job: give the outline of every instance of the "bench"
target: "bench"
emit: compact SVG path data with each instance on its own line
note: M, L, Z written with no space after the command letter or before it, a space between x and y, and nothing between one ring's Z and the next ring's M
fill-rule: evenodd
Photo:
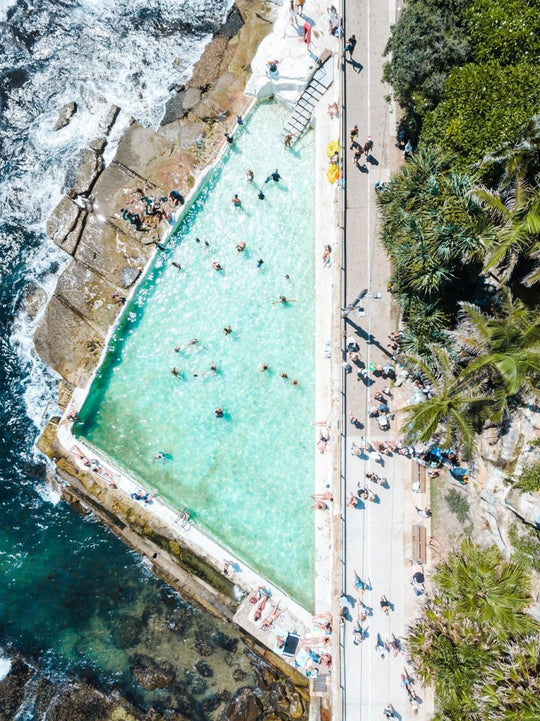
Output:
M423 525L417 524L412 525L412 552L411 557L414 562L418 561L425 565L426 561L426 529Z
M419 492L425 493L426 489L426 480L427 474L426 467L418 462L417 467L417 481L419 485Z

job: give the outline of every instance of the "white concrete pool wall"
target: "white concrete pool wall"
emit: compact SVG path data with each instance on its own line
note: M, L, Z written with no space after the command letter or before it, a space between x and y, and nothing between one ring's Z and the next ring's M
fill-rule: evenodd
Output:
M315 285L316 299L316 417L313 422L328 422L331 441L324 455L316 452L314 490L319 491L339 488L339 474L340 364L335 359L340 357L339 314L341 250L339 246L339 194L336 185L331 185L326 178L328 159L326 151L329 141L339 139L340 120L328 118L327 104L339 100L339 87L336 81L315 112L315 158L316 230L314 246L316 269ZM333 62L337 71L339 62L339 41L326 33L326 7L320 2L309 3L307 17L320 19L322 30L313 34L312 54L308 51L302 39L289 23L288 8L282 9L271 33L262 43L252 63L253 74L245 91L254 95L247 108L251 110L258 99L272 96L291 107L314 69L314 58L328 48L334 52ZM246 593L260 585L270 586L276 600L283 599L292 617L309 628L310 614L295 601L265 579L194 526L185 531L178 526L178 512L157 499L147 509L176 532L184 545L222 572L224 557L233 560L243 569L239 572L229 571L229 577ZM337 541L336 531L340 522L338 497L330 511L316 511L315 562L315 612L330 611L335 603L336 582L332 575L332 561ZM87 387L76 391L59 427L58 438L68 451L76 444L92 458L98 455L79 439L73 437L67 415L82 406L105 355L109 342L119 323L119 318L110 330L100 362ZM177 217L174 226L166 230L162 242L166 242L176 231L189 209L213 174L227 149L225 142L214 160L199 177ZM279 79L271 80L266 73L268 59L279 59ZM133 492L139 484L123 475L117 485L127 493ZM332 246L332 263L330 267L323 267L321 256L325 243ZM153 265L153 256L148 262L137 284L129 293L130 299ZM118 474L118 470L102 458L98 458L101 464Z

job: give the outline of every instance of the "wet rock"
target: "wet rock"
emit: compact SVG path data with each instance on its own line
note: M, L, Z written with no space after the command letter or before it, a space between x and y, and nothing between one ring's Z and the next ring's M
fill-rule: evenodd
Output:
M9 673L0 682L0 721L12 721L15 717L24 699L25 691L25 686L34 673L30 666L20 659L13 659Z
M127 289L133 285L137 280L140 274L140 270L132 267L127 266L121 269L120 276L120 282L122 287Z
M103 119L100 124L100 129L104 135L108 135L113 126L120 111L119 107L115 105L111 105L108 109Z
M289 694L284 683L278 682L280 683L274 683L269 693L268 700L269 705L277 712L287 714L289 707Z
M228 636L224 633L220 631L216 631L211 637L213 643L220 648L230 653L236 653L238 646L238 639L234 639Z
M287 711L287 715L292 719L299 719L303 717L305 712L304 704L302 699L298 692L294 691L289 698L289 706Z
M173 95L167 100L163 117L160 124L163 126L185 117L188 111L184 109L184 100L185 92L183 88Z
M47 300L47 294L43 289L33 283L29 283L26 288L25 293L25 303L26 311L31 319L35 318L39 312L44 306Z
M233 671L232 676L233 680L237 682L242 681L246 676L246 674L243 670L239 668L235 668Z
M46 230L47 234L55 243L61 247L66 237L74 227L76 223L81 210L70 198L64 195L58 204L49 216L46 222Z
M213 677L214 673L213 669L209 664L204 661L199 661L194 665L200 675L205 678Z
M78 195L86 193L91 189L96 179L103 169L104 163L102 156L91 149L87 148L82 151L78 168L77 168L74 182L72 188L73 192Z
M104 150L107 145L108 141L105 137L101 137L91 141L89 144L89 148L99 154L102 154Z
M244 25L244 21L236 5L233 6L229 13L226 22L219 28L218 35L230 38L234 37L241 29Z
M190 627L192 622L192 615L189 609L184 607L177 607L168 614L166 618L166 624L169 629L177 633L182 633Z
M139 641L141 633L140 623L138 619L132 616L124 614L115 619L115 623L111 631L111 638L116 648L123 649L134 646Z
M259 721L263 715L263 707L261 702L250 687L241 687L237 692L231 701L227 704L225 709L219 721Z
M57 131L64 127L68 125L72 117L77 111L77 104L73 101L64 105L59 111L58 117L52 129L53 132Z
M135 662L130 668L131 672L141 686L148 690L163 689L170 685L174 677L174 673L171 666L165 662L159 663L152 658L141 654L136 657Z
M251 663L254 674L256 687L264 691L268 691L275 683L278 677L277 673L270 667L262 662Z
M102 694L87 684L81 683L60 685L54 698L51 702L45 715L46 721L96 721L100 719L107 719L115 703L110 701Z

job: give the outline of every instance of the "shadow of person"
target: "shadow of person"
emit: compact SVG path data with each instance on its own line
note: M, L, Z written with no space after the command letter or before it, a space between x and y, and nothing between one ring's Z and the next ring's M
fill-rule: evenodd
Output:
M379 164L378 160L370 154L366 157L366 162L369 163L374 166L378 166Z
M349 59L345 58L345 63L351 65L353 70L358 73L362 71L364 66L359 62L353 59Z

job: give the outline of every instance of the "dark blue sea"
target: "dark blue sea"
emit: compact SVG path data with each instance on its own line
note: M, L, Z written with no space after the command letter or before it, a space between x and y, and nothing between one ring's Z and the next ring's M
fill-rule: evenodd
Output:
M68 258L44 235L45 220L68 186L81 149L99 134L99 123L110 102L123 108L106 153L111 159L115 143L131 115L149 127L158 127L171 84L185 82L206 41L226 17L227 5L223 0L106 0L38 0L34 2L0 0L0 404L0 677L9 665L1 658L15 651L25 654L41 672L55 679L85 678L107 690L116 689L144 707L168 708L189 707L192 718L213 718L203 700L250 682L251 667L234 630L197 611L149 573L138 558L91 517L78 514L45 483L46 463L33 447L48 418L56 413L56 379L34 355L31 338L37 320L28 318L24 300L28 290L38 285L50 294ZM130 669L141 653L173 665L174 682L167 690L147 692L135 681ZM69 126L57 132L51 131L61 105L74 100L79 108ZM214 675L205 679L195 671L202 642L210 643L211 655L204 659L212 666ZM38 718L30 697L21 720ZM247 674L240 685L231 679L236 668L236 677Z

